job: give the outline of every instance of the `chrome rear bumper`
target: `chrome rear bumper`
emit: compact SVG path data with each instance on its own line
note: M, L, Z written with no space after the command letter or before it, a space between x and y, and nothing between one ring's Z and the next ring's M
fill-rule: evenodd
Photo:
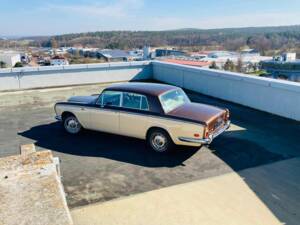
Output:
M229 121L227 121L225 125L219 129L214 133L209 136L208 138L202 139L196 138L182 137L178 137L179 140L185 142L199 144L210 144L213 140L215 138L218 136L230 127L231 122Z

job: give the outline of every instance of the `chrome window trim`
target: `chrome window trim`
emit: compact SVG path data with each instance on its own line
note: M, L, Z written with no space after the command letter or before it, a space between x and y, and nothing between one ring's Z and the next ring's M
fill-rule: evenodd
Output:
M101 107L104 107L103 102L103 94L105 94L105 92L111 92L120 93L120 99L119 104L118 106L114 105L113 107L121 107L122 103L123 96L123 92L121 91L107 90L108 91L103 91L99 96L99 97L96 102L95 105L99 105ZM99 104L99 98L101 98L101 103Z
M96 105L98 105L103 108L104 107L103 102L103 94L105 94L105 92L115 92L120 93L121 97L119 106L112 106L114 107L137 110L148 111L150 111L149 104L147 97L147 96L138 93L130 92L120 91L116 91L106 90L108 91L103 91L99 96L99 97L96 102ZM132 94L140 96L140 107L139 109L130 107L127 107L123 106L123 99L124 93ZM147 109L142 109L142 100L143 96L145 98L147 106ZM99 98L101 98L101 102L99 105Z
M136 110L147 111L151 110L149 109L149 105L148 101L147 96L137 93L131 92L120 91L122 92L122 101L121 99L122 104L121 104L120 108L131 109ZM139 109L131 107L127 107L123 106L123 101L124 93L138 95L136 96L140 96L140 105ZM142 100L143 96L145 98L147 105L147 109L142 109Z
M160 94L159 96L158 94L158 98L160 103L163 110L166 114L171 111L173 110L167 111L165 111L165 110L162 103L161 97L164 95L169 93L173 91L179 90L183 91L183 92L186 96L190 103L191 101L183 89L178 87ZM177 108L182 105L184 104L182 104L176 107ZM174 107L173 111L175 109Z

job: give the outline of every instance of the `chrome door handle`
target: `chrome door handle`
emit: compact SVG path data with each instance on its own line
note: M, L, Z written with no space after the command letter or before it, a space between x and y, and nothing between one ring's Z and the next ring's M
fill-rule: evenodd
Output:
M83 111L85 111L85 108L79 108Z

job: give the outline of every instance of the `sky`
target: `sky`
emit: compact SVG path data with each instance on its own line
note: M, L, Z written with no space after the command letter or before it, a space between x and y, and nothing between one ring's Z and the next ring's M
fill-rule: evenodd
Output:
M300 0L53 0L49 1L43 0L0 0L0 36L19 36L50 35L96 31L121 30L167 30L185 28L198 28L202 29L215 28L242 27L257 26L270 26L293 25L300 24Z

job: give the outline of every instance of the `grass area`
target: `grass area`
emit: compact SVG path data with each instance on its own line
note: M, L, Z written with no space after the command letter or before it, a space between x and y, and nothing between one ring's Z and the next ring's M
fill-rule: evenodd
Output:
M262 76L267 74L268 73L264 70L258 70L258 71L247 73L249 75Z
M77 57L73 57L69 59L70 64L87 64L96 63L100 63L107 62L101 59L93 58Z

